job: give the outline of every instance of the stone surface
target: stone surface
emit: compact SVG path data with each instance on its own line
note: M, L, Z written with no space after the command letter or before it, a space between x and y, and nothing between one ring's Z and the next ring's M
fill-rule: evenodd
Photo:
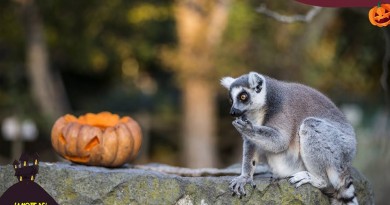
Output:
M303 185L297 189L288 183L286 179L276 180L270 180L270 178L262 176L255 176L255 182L257 186L254 190L250 185L246 185L247 195L241 199L232 196L232 192L228 189L229 181L234 177L230 176L214 177L183 177L145 170L125 168L111 169L96 167L91 167L66 163L40 163L40 168L36 182L40 185L61 205L74 204L107 204L112 205L116 204L120 205L125 204L176 204L180 205L199 204L273 204L277 205L282 204L329 204L329 199L317 189L309 185ZM353 175L355 186L360 204L373 204L373 195L372 190L367 180L354 169ZM12 165L0 166L0 195L17 182Z

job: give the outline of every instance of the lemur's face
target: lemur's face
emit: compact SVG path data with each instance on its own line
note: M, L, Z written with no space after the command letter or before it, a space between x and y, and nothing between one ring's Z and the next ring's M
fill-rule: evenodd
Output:
M247 75L244 75L237 78L226 77L221 80L222 85L229 90L230 100L232 105L231 107L230 114L235 117L242 117L256 111L260 110L265 104L266 87L265 78L259 74L254 72L252 72Z

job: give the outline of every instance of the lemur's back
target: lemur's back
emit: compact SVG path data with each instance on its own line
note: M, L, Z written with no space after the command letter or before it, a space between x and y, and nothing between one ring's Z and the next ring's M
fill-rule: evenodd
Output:
M344 115L329 98L318 91L310 87L301 84L280 81L267 77L267 88L269 96L266 98L272 102L278 102L275 104L270 103L267 105L276 107L270 109L271 111L270 115L273 115L286 118L292 123L298 125L307 117L317 117L323 119L329 120L329 122L341 126L351 128ZM273 113L273 110L279 110L279 113ZM289 101L287 103L282 101Z

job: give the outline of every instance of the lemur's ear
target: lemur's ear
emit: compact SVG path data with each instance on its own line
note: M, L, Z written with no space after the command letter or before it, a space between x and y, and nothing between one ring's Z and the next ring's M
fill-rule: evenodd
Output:
M259 93L261 91L263 83L263 77L259 74L255 72L250 72L248 76L248 80L249 86L250 88L255 89L256 92Z
M235 81L235 79L231 77L225 77L220 80L222 87L223 85L226 89L230 89L231 84Z

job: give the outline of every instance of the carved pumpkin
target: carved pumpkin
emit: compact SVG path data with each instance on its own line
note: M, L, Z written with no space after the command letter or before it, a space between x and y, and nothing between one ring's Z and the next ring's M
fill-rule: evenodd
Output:
M371 23L376 26L381 27L383 27L389 25L390 21L390 4L383 4L377 3L379 4L371 9L370 10L368 16Z
M88 113L78 118L72 115L68 114L59 118L53 126L51 136L52 145L57 153L66 159L76 163L91 165L110 167L122 166L126 162L135 158L141 146L142 136L140 127L136 121L129 117L125 117L119 118L118 115L107 112L102 112L97 114Z

